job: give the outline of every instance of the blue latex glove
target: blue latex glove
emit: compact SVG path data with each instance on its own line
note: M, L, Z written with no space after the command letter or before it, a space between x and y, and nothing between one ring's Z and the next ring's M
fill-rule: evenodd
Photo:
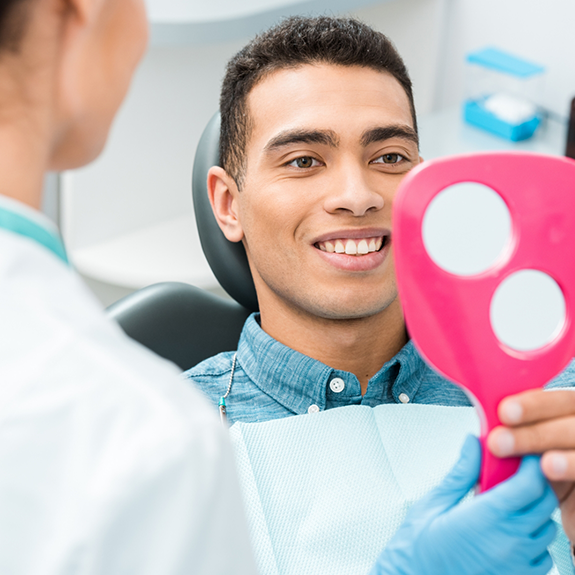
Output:
M547 547L554 539L556 528L550 516L557 505L557 499L541 471L538 457L525 457L518 472L511 478L488 491L456 505L477 482L480 468L481 452L478 440L470 435L464 444L460 460L440 485L412 507L405 521L379 558L370 575L514 575L545 575L553 566Z

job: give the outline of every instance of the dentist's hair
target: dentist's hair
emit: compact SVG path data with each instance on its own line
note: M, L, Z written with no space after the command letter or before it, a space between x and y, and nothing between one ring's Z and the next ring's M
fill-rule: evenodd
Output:
M220 101L221 122L220 141L220 164L241 189L246 169L246 149L253 126L247 103L249 93L256 84L269 74L277 70L298 67L306 64L323 63L344 66L356 66L369 68L390 74L400 83L408 97L414 128L417 134L417 126L411 81L404 63L391 41L383 34L356 19L325 17L310 18L304 17L291 17L253 39L229 61L222 86Z
M34 0L0 0L0 52L4 51L17 52L20 46L20 42L25 32L28 15L28 7Z

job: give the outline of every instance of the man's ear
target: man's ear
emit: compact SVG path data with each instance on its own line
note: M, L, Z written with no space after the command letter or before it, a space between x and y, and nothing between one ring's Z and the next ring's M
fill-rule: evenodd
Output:
M207 184L208 194L213 213L220 228L227 239L232 242L238 242L242 240L244 236L244 232L239 219L237 198L239 194L236 183L227 173L224 169L218 166L214 166L208 171Z

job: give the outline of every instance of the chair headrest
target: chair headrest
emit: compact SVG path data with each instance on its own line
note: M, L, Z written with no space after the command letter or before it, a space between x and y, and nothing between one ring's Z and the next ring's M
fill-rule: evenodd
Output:
M214 274L221 285L228 294L239 303L251 311L258 311L259 308L255 288L249 267L245 250L241 242L235 243L228 241L220 229L215 218L208 198L207 185L207 175L210 168L215 165L219 165L220 112L217 112L208 123L200 139L195 156L192 179L192 192L196 221L202 248L208 262Z

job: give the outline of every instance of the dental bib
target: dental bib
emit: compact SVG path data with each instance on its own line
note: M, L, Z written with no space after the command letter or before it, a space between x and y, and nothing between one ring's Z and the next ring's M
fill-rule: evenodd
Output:
M466 434L479 432L479 421L473 408L409 404L403 405L390 404L376 407L351 406L261 423L235 423L230 430L255 554L260 575L366 575L379 555L402 522L410 506L438 484L457 460ZM560 528L558 536L550 549L555 565L552 573L573 574L568 541Z

